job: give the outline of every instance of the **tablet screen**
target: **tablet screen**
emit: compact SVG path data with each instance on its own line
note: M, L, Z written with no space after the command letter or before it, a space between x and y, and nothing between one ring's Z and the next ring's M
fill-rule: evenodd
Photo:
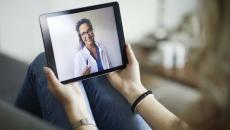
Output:
M55 73L58 78L61 82L66 83L96 76L123 68L124 68L127 63L125 49L124 38L118 5L116 2L106 4L93 6L84 8L45 14L40 17L40 21L44 43L47 60L47 64Z

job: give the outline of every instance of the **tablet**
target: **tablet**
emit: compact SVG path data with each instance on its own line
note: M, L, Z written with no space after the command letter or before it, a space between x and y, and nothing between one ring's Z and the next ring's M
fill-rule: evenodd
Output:
M44 45L47 62L47 66L51 68L54 72L58 79L64 84L108 73L109 72L114 71L125 68L127 64L127 59L125 47L125 42L122 25L120 13L119 6L117 2L108 3L81 8L63 11L43 14L39 17L40 24Z

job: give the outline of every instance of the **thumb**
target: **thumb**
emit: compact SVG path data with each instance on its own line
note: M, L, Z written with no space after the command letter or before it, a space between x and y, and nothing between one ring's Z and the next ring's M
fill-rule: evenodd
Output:
M54 73L51 69L47 67L43 67L43 69L48 79L48 82L54 87L60 86L61 84L57 78L56 77Z
M126 50L128 61L128 62L132 64L133 63L137 62L137 60L133 51L131 48L130 44L127 44Z

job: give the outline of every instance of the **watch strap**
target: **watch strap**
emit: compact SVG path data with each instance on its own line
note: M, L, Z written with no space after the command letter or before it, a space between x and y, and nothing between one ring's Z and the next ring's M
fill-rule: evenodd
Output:
M94 120L87 118L85 118L78 121L79 122L74 122L73 125L73 129L76 129L84 125L92 125L96 127L96 124Z

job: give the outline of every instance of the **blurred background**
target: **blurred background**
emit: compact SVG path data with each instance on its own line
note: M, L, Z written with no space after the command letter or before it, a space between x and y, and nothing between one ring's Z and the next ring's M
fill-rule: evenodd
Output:
M149 89L153 90L156 97L167 107L171 110L176 113L182 112L190 102L191 98L196 98L197 94L192 90L197 88L196 87L197 82L195 73L192 68L190 62L193 58L193 54L198 50L200 45L197 40L197 36L199 35L199 22L197 18L197 0L143 0L139 1L131 0L118 0L120 7L126 42L131 43L135 53L140 63L142 80L144 85ZM50 12L60 11L108 2L112 2L109 0L38 0L0 0L0 71L1 69L0 80L1 85L0 92L0 98L10 103L13 103L20 88L28 65L38 54L44 51L42 38L38 19L40 14ZM184 91L188 89L192 91Z
M44 50L43 45L38 18L40 14L45 13L64 10L82 7L106 2L111 2L111 0L86 0L82 1L76 0L66 0L68 1L60 0L24 0L20 1L16 0L0 0L0 52L25 62L30 63L36 55ZM146 40L146 36L151 34L158 33L157 35L166 35L161 33L167 33L160 29L166 29L171 32L177 29L179 30L180 26L185 26L182 24L189 24L191 18L195 9L196 7L196 0L144 0L140 1L124 0L117 0L120 4L122 20L125 34L126 41L130 43L137 42L142 42L142 43ZM181 27L181 31L186 28ZM185 31L193 31L188 29Z

